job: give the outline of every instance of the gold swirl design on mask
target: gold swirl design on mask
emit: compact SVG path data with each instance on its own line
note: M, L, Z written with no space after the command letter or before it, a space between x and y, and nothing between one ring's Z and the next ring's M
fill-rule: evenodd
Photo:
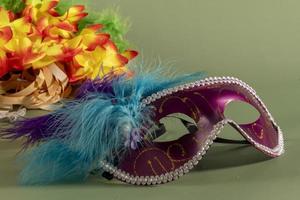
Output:
M157 151L161 153L169 159L166 161L169 161L171 165L171 169L169 170L174 170L175 168L175 166L173 162L172 163L172 159L167 153L160 149L155 147L151 148L149 148L145 149L138 154L134 161L133 167L135 175L137 176L139 175L136 169L137 169L136 167L138 159L145 153L149 152L150 151ZM160 167L161 167L163 171L168 172L168 171L161 161L156 155L155 157L154 155L153 160L157 162ZM154 162L149 159L147 161L147 165L150 167L152 172L156 175L158 175L158 173L154 170L153 163Z
M199 97L201 97L201 99L203 99L207 104L212 111L213 111L216 109L213 107L212 106L209 102L205 96L204 96L199 92L193 92L193 94ZM220 116L224 116L223 115L220 110L219 106L218 105L217 112Z
M167 173L167 170L166 169L158 158L155 156L154 158L155 162L156 160L157 162L163 170Z
M174 144L169 145L167 149L167 153L173 162L183 162L191 160L194 157L192 156L191 156L187 158L179 159L175 159L171 156L170 149L171 148L175 146L178 146L181 150L181 156L183 157L187 155L186 149L184 148L182 144L178 143L174 143Z
M167 174L168 171L167 170L163 165L159 159L155 156L154 159L159 165ZM150 167L152 171L155 175L158 175L154 168L152 164L152 161L150 160L148 160L147 163Z
M160 105L159 109L159 113L163 113L163 108L166 102L170 100L171 99L177 99L181 101L183 103L185 103L183 99L179 97L174 96L170 96L172 97L169 97L163 100L161 104Z
M200 117L201 113L198 107L190 98L187 97L183 98L183 99L186 104L186 102L190 102L193 108L191 108L192 114L193 114L193 118L194 120L198 120ZM196 112L193 111L196 110Z
M251 126L252 131L255 133L257 133L255 134L259 137L258 138L262 140L264 137L264 132L263 127L259 124L255 123L254 122ZM260 132L259 133L255 131L255 128L256 126L260 128Z
M193 119L197 120L200 116L201 113L198 107L190 98L186 97L181 98L181 97L172 96L170 97L169 97L163 100L161 104L160 105L159 109L159 113L163 113L163 108L166 103L170 100L173 99L177 99L181 101L183 103L188 106L189 109L193 116ZM195 111L196 109L196 113Z
M176 160L177 159L173 159L171 155L170 150L172 148L176 146L180 148L181 152L181 156L184 157L186 155L186 151L183 146L183 145L179 143L176 143L169 145L167 149L167 153L172 159L172 160Z
M148 160L147 163L150 167L154 175L157 176L158 175L156 171L154 170L151 160ZM136 172L135 171L135 173L136 173Z

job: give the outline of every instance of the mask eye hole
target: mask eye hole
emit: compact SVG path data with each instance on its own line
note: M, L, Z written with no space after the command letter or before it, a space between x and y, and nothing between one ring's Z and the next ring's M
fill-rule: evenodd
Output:
M166 132L153 140L155 142L161 142L174 141L189 133L189 132L179 118L183 119L194 124L196 124L192 118L184 114L180 113L175 113L171 115L165 117L160 120L160 123L164 124L166 131Z
M232 119L234 121L239 124L248 124L256 121L260 116L260 114L254 107L247 103L240 101L232 101L226 106L224 114L226 118Z

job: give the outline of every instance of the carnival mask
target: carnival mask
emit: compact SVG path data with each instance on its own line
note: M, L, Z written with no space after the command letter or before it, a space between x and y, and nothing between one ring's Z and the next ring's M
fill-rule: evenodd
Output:
M276 157L284 153L283 138L280 129L262 101L251 87L236 78L228 77L217 77L202 79L202 73L164 80L154 75L138 75L130 80L120 77L87 82L81 87L76 99L67 103L60 109L49 115L18 121L13 128L4 131L3 136L9 138L27 137L26 147L30 144L41 143L26 156L26 165L21 175L21 182L28 184L42 184L63 181L83 180L92 172L100 172L105 177L110 178L114 177L128 183L140 185L151 185L165 183L176 179L191 170L201 159L214 141L234 143L239 141L222 139L218 137L224 126L228 124L235 128L245 139L244 143L249 143L262 152L271 157ZM166 132L165 127L160 120L175 113L180 113L188 116L193 119L195 123L180 119L189 132L176 140L161 142L154 140ZM245 124L239 124L231 119L225 117L224 113L227 105L233 101L241 101L251 105L260 113L259 117L256 121Z

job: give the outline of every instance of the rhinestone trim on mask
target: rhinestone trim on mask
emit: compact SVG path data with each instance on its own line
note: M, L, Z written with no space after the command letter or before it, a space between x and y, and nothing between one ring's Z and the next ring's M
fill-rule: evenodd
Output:
M251 94L254 101L257 101L266 114L278 131L278 145L272 149L262 145L256 142L251 138L241 129L237 123L230 119L225 119L217 123L213 128L211 134L205 142L205 145L201 149L192 159L188 161L183 165L173 171L157 176L135 176L128 173L110 164L105 161L100 161L100 165L103 170L108 172L118 179L131 184L142 185L151 185L160 184L172 181L177 179L187 173L194 168L206 153L213 141L218 135L226 124L230 124L234 126L257 148L272 156L278 156L284 153L284 144L283 139L282 132L280 128L275 122L272 116L264 104L256 93L249 85L238 79L233 77L211 77L205 79L163 90L153 94L142 100L142 108L149 104L167 95L169 95L182 90L197 87L201 87L216 84L235 84L242 87L246 90Z

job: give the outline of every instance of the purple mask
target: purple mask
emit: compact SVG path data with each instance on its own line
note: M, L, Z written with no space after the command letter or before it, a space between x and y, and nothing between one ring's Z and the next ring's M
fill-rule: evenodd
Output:
M21 173L21 184L45 184L64 181L78 181L85 180L91 172L97 172L108 178L116 178L127 183L141 185L151 185L165 183L176 179L191 170L202 158L213 142L219 142L251 144L265 154L271 157L276 157L282 154L284 150L282 133L264 104L251 87L236 78L226 77L219 77L203 79L200 72L193 75L184 75L178 78L162 80L155 75L138 75L130 80L119 77L115 79L104 79L84 83L75 99L67 103L61 108L54 112L44 116L17 121L13 127L5 130L0 134L6 138L14 138L26 137L25 147L39 143L25 159L25 166ZM193 119L194 123L180 119L190 132L175 140L162 142L154 140L166 132L162 119L176 113L180 113L188 116ZM246 124L239 124L232 120L225 117L224 113L227 106L231 101L241 101L247 103L257 110L260 115L256 121ZM223 139L218 136L226 124L233 126L245 139L245 141L236 141Z
M280 155L284 152L284 148L282 132L276 123L264 104L253 89L243 82L235 78L229 77L214 77L178 86L160 91L143 99L142 105L152 105L155 109L155 122L159 123L162 118L174 113L182 113L192 118L197 124L193 125L194 131L174 141L159 142L143 140L134 133L130 134L131 139L126 142L131 147L124 155L120 162L115 166L104 161L100 161L100 165L104 170L120 180L128 183L141 185L159 184L168 182L176 179L188 172L200 161L226 124L228 124L235 128L242 136L258 150L271 157L276 157ZM233 101L241 101L249 104L255 108L260 114L259 118L254 122L246 124L239 124L232 120L225 117L224 112L228 104ZM137 145L137 143L142 143L142 145Z

